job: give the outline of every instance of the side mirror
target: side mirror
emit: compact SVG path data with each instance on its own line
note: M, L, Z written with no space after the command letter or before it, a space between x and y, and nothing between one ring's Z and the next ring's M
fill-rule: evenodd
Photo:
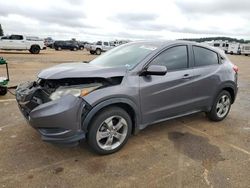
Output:
M159 75L159 76L161 75L165 75L167 73L167 69L166 66L158 65L150 65L147 69L143 71L141 75Z

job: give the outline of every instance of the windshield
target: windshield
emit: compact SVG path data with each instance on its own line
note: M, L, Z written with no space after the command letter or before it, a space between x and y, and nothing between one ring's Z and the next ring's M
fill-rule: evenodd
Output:
M90 62L90 64L91 64L104 67L116 67L123 66L129 68L127 69L131 69L153 51L157 49L157 47L155 46L150 45L146 44L140 44L136 43L138 44L132 44L116 47L102 55L95 59Z

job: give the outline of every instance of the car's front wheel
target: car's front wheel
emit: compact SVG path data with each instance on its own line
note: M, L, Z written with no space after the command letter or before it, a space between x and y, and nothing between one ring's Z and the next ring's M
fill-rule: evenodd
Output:
M132 127L132 122L130 117L127 112L122 109L118 107L112 107L106 109L102 111L95 117L90 125L90 127L87 138L88 143L93 150L97 153L100 154L110 154L115 152L122 148L127 141L131 133Z
M209 119L211 119L213 121L220 121L224 119L228 114L230 110L231 106L232 100L230 93L227 91L223 90L223 91L219 93L219 94L215 100L211 110L208 114Z
M96 53L97 55L101 55L101 49L97 48L99 49L96 49Z

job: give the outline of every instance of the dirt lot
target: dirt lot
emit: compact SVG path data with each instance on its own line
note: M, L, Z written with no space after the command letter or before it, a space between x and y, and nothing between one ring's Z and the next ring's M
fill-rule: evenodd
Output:
M240 91L228 117L222 122L216 123L208 121L203 113L173 120L152 126L142 131L137 136L132 136L124 148L117 153L107 156L98 156L90 151L85 143L80 146L73 148L60 147L42 142L38 133L28 126L18 109L13 96L9 94L0 98L0 187L99 187L103 186L118 187L231 187L250 187L250 61L250 57L240 56L228 56L240 68L240 77L239 81ZM23 81L35 79L37 73L41 70L61 62L86 61L96 57L84 51L75 52L47 50L38 55L34 55L23 52L7 52L0 51L0 55L7 59L9 64L11 79L10 85L15 85ZM0 66L0 76L3 70Z

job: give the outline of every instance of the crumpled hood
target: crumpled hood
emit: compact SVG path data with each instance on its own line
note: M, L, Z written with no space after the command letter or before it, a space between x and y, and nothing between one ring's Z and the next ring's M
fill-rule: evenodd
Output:
M86 63L79 62L77 63L66 63L60 64L44 70L39 73L37 77L44 79L58 79L69 78L73 78L90 77L88 78L95 77L101 77L106 78L120 76L124 76L126 73L126 67L116 67L112 68L108 67L100 67L96 66Z

